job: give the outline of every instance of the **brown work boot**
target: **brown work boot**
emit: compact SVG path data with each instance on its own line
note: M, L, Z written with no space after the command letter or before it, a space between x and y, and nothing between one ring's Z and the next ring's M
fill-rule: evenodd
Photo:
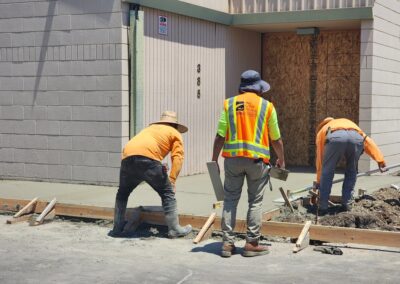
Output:
M247 257L259 256L264 255L269 253L269 251L268 247L263 245L259 245L258 241L254 241L252 242L246 242L242 255L242 256Z
M231 255L235 253L236 249L235 245L230 243L223 243L221 254L222 257L231 257Z

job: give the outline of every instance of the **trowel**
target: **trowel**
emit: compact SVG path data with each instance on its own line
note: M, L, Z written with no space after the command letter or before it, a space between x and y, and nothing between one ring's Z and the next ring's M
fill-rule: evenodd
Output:
M286 181L289 174L289 171L285 169L280 168L273 166L272 166L269 171L270 177L281 180Z

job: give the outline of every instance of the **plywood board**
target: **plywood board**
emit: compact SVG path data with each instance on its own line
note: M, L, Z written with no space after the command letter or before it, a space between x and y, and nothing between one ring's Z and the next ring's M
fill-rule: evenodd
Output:
M307 161L307 152L303 150L308 142L308 113L306 110L309 103L309 66L308 62L310 52L309 37L300 37L293 33L272 33L264 35L263 42L263 78L270 83L271 89L268 96L275 106L277 111L280 129L285 145L285 156L287 164L292 165L304 165L304 161Z
M293 33L268 33L263 35L263 78L271 84L270 99L276 107L282 135L285 145L286 165L299 165L304 166L309 165L309 146L313 147L313 141L310 141L310 132L311 127L309 115L310 105L310 73L312 60L310 44L311 36L299 36ZM360 30L346 30L344 31L322 31L317 38L317 54L316 98L315 129L321 120L328 116L345 117L358 123L359 111L360 54Z

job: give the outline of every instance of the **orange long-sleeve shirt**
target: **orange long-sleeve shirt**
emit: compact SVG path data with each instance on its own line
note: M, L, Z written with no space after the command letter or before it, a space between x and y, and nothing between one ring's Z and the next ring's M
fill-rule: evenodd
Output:
M377 162L384 162L384 157L378 147L373 140L364 133L355 123L350 120L343 118L338 119L334 119L326 124L318 131L316 139L316 164L317 178L317 182L320 183L322 168L324 149L326 139L326 135L329 127L333 131L343 129L347 130L352 129L356 130L359 134L366 138L364 141L364 149L365 153L369 155L373 159Z
M171 160L172 164L169 178L174 185L182 166L184 158L184 153L183 140L181 134L174 128L168 125L158 124L152 124L133 137L125 146L122 152L122 160L130 156L137 155L144 156L159 161L163 160L167 156L170 151L171 153Z

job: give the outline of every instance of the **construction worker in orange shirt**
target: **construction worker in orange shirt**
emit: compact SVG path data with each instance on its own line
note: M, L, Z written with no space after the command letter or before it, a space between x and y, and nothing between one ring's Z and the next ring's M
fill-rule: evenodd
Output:
M317 175L316 188L320 191L319 204L319 215L326 215L328 212L328 206L329 196L331 192L332 183L336 167L341 158L344 156L346 160L345 176L342 188L342 211L350 211L354 187L357 179L357 171L359 158L364 151L372 158L376 161L381 172L385 171L386 164L383 155L374 141L363 132L355 123L348 119L343 118L335 119L330 116L321 121L317 128L316 145L316 167Z
M128 198L131 192L143 181L147 182L161 197L162 205L165 215L166 224L168 225L168 237L173 238L185 236L191 232L192 228L190 225L183 227L179 225L177 206L175 195L175 183L181 169L184 158L184 152L183 141L181 133L187 132L188 128L178 122L176 113L172 111L166 111L161 114L161 119L144 129L129 141L123 149L120 175L119 188L116 197L114 219L114 226L109 235L113 237L124 237L125 215ZM168 169L160 163L169 153L171 153L172 168L168 177Z

